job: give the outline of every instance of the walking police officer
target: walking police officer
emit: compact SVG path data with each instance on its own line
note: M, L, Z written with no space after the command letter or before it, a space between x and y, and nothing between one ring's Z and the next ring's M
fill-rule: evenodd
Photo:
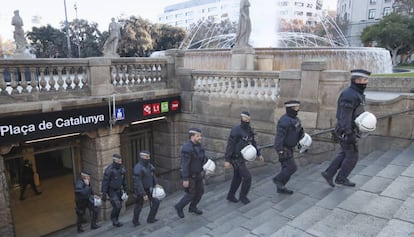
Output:
M297 146L300 139L304 136L304 132L300 120L297 116L299 109L300 101L294 100L284 102L285 106L286 112L279 120L277 125L274 146L279 158L279 162L281 163L281 169L279 173L273 179L273 181L276 185L278 193L293 194L293 191L286 188L285 186L289 180L292 175L296 172L297 166L293 157L293 151L295 146Z
M367 85L370 72L362 69L351 70L351 85L342 91L337 102L337 110L336 114L337 122L335 130L335 133L339 139L340 145L339 151L334 159L326 170L321 173L323 177L331 187L334 187L333 178L336 174L335 183L340 184L346 186L354 187L355 183L351 182L348 178L349 175L354 168L358 160L357 130L354 121L359 115L365 111L364 107L365 101L364 91Z
M108 197L110 201L112 206L111 219L113 226L117 227L121 227L123 224L119 222L119 216L122 206L122 201L121 197L127 190L126 173L126 168L122 165L122 157L118 154L114 154L112 158L114 162L105 169L101 189L104 202Z
M96 229L100 227L96 224L99 210L99 207L95 206L94 199L94 193L92 187L90 183L90 174L83 171L81 174L81 180L77 180L75 184L75 201L76 205L77 223L77 230L79 234L84 231L82 228L82 220L85 213L86 208L88 208L91 215L91 229Z
M208 160L205 155L205 151L201 144L202 137L201 130L197 128L190 128L189 131L189 140L182 146L181 153L181 174L183 181L183 185L185 192L185 194L179 202L174 206L177 212L177 214L180 218L184 218L183 208L190 203L189 208L189 212L194 213L198 215L202 215L202 210L198 209L197 205L200 201L204 192L203 176L204 176L203 166Z
M257 149L256 143L253 131L250 125L250 113L244 110L241 114L241 120L240 124L232 128L228 140L225 155L225 168L233 167L233 177L231 183L230 189L227 195L227 200L231 202L237 202L240 200L243 204L247 204L251 201L246 197L250 189L252 178L250 173L246 166L245 161L242 156L241 151L244 147L250 144L254 146L257 151L257 155L262 162L263 158L260 153L260 150ZM235 196L235 193L241 184L241 187L238 200Z
M152 189L156 184L156 182L154 174L155 168L150 162L150 155L149 151L144 150L140 152L140 158L139 162L135 165L134 170L134 175L133 179L134 183L134 193L136 197L136 202L133 214L133 219L132 221L134 226L140 226L139 217L145 200L150 202L150 211L147 218L147 223L153 223L157 221L155 217L157 213L159 207L160 201L152 196Z

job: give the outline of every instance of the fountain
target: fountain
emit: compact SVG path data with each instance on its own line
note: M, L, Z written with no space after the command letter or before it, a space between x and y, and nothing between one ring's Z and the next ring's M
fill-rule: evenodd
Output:
M348 43L339 28L335 23L333 19L328 16L319 16L324 29L333 29L338 38L332 39L332 34L326 33L327 37L322 37L311 33L295 32L277 32L276 20L274 25L266 19L277 19L275 11L265 10L259 6L266 6L266 9L277 9L269 6L269 1L263 0L255 0L255 5L251 6L252 28L251 38L249 42L254 47L255 53L255 70L273 70L278 71L288 69L299 69L302 62L317 59L326 61L328 70L342 70L349 71L355 68L365 68L371 71L375 74L384 73L392 73L392 63L389 51L382 48L368 47L348 47ZM186 51L186 56L184 61L185 67L197 69L206 69L227 70L232 68L231 61L231 49L234 45L236 36L235 32L228 32L228 28L215 25L212 26L211 22L202 21L193 29L191 34L187 35L180 47ZM197 34L207 25L214 27L206 32L208 36L201 39ZM264 4L258 4L257 1L266 1Z

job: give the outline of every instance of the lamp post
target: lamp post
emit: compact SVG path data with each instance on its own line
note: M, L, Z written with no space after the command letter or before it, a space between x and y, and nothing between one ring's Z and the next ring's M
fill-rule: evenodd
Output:
M76 36L77 42L78 53L78 57L79 59L81 55L80 54L80 32L79 23L77 11L77 5L75 2L74 6L76 17L77 34L77 38Z
M64 0L64 4L65 16L65 22L66 32L67 40L68 52L67 57L69 58L73 57L71 55L71 47L70 38L69 27L67 17L66 0Z

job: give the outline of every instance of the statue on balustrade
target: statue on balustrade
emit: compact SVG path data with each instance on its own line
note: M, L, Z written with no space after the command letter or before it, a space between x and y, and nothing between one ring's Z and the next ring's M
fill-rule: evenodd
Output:
M113 18L112 17L111 22L109 25L109 36L105 43L103 47L104 55L105 56L113 57L114 56L119 57L119 54L118 56L117 51L119 40L121 36L121 25L115 21L115 18Z
M251 31L251 22L249 14L249 10L250 4L248 0L241 0L240 3L240 12L237 32L235 40L235 47L251 47L248 42L250 37Z
M16 45L16 53L23 53L25 50L27 46L27 42L24 34L23 25L23 21L19 14L19 10L15 10L14 13L11 24L15 27L14 34L14 38Z

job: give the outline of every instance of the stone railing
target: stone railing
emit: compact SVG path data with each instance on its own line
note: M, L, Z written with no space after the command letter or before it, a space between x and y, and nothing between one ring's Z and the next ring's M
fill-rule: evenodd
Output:
M166 61L158 59L150 58L135 58L132 60L129 58L125 58L121 59L113 59L111 67L111 83L116 86L126 86L147 84L154 83L162 82L166 82L167 78L167 74Z
M111 94L115 92L136 91L142 91L150 89L161 89L168 88L168 67L167 58L87 58L83 59L16 59L0 60L0 97L9 98L8 100L1 100L5 104L11 98L18 99L25 101L35 101L45 99L56 99Z
M203 95L228 98L252 100L267 101L275 101L279 95L279 72L273 71L274 72L248 71L217 71L213 72L209 71L192 71L192 77L194 81L194 91Z

